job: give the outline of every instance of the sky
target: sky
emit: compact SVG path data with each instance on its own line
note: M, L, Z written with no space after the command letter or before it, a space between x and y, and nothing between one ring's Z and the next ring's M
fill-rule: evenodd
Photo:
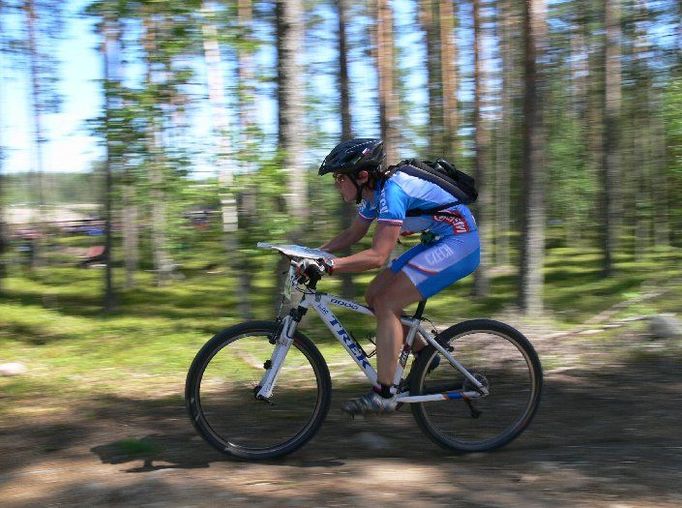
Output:
M45 170L54 172L89 171L93 161L102 156L102 151L88 132L85 123L87 119L95 116L100 109L101 95L97 81L101 77L102 63L96 50L97 38L92 29L93 21L76 15L87 2L79 0L64 3L69 21L65 24L62 40L54 47L59 63L56 70L59 78L59 89L63 102L60 114L45 115L46 134L49 140L46 144L44 160ZM28 73L4 55L0 67L0 118L2 129L0 141L7 151L3 166L4 172L11 173L29 171L33 166L34 151L32 147L33 130L30 110ZM17 27L5 26L10 30Z
M96 49L99 41L93 27L94 20L78 15L91 0L71 0L64 2L66 20L61 39L55 44L54 55L57 59L58 90L62 100L60 112L43 116L46 141L44 148L43 166L45 172L89 172L95 163L104 157L103 149L89 132L86 122L101 113L102 95L99 82L103 68L102 60ZM26 67L17 60L3 55L0 64L0 145L6 149L2 170L6 173L29 172L35 167L35 151L33 147L33 123L31 119L29 77ZM364 136L379 136L376 109L373 105L373 77L368 75L368 69L355 63L350 69L354 90L352 105L356 128ZM194 109L191 135L195 137L199 154L209 152L206 140L210 139L210 116L204 103ZM260 100L259 116L263 130L272 137L276 135L276 105L272 99ZM308 65L334 61L333 40L331 32L327 38L328 47L306 56ZM328 75L312 73L313 88L334 93L335 84ZM396 3L397 23L409 24L414 15L405 1L399 0ZM199 155L195 161L195 171L203 176L214 171L207 157ZM273 48L264 47L258 57L261 66L272 65L276 57ZM337 116L331 115L324 119L320 128L334 135L339 130ZM22 19L3 16L3 29L16 33L21 27ZM409 57L409 65L416 65L424 57L417 52ZM196 65L197 80L203 79L203 65ZM414 78L416 88L421 88L425 81L422 77ZM225 72L233 72L226 60ZM425 100L425 92L416 92L421 98ZM332 22L330 29L335 30Z
M101 110L102 94L99 81L102 75L102 60L97 51L98 37L93 28L94 20L78 15L91 0L64 0L66 21L61 39L55 44L54 53L59 62L55 70L62 102L61 112L44 116L46 137L44 167L45 172L88 172L104 155L97 139L89 133L86 121L99 115ZM35 167L27 69L19 61L2 54L0 65L0 145L6 149L2 170L6 173L28 172ZM424 105L426 101L425 49L420 42L422 37L415 23L414 1L394 0L396 44L402 49L403 67L411 69L410 74L400 76L410 89L413 103ZM379 136L375 95L375 77L369 57L364 57L363 48L356 48L350 68L353 91L351 101L355 134L361 136ZM326 18L326 28L318 28L313 51L306 51L305 60L311 81L309 85L318 92L324 91L328 100L335 101L336 85L328 72L311 72L318 66L326 66L327 70L335 65L334 33L336 29L332 13L322 7L321 15ZM205 101L200 101L193 111L191 130L194 147L199 154L194 161L194 172L203 176L216 173L208 156L210 152L210 117ZM457 32L459 52L459 69L465 75L471 75L472 59L469 2L461 2L459 12L462 25ZM260 97L259 102L259 116L261 127L272 139L276 134L276 104L273 98ZM325 116L313 127L321 130L331 139L338 135L338 116L330 113ZM275 50L271 45L264 45L257 57L261 69L269 68L274 72ZM21 20L3 15L1 29L11 33L19 29ZM471 100L471 82L462 79L458 99L466 101ZM670 33L669 28L652 26L651 33L654 38L662 38ZM495 54L494 39L486 38L483 48L490 58ZM197 82L205 81L203 63L198 58L195 66ZM226 84L235 70L225 57ZM356 19L349 31L359 32L366 29ZM491 71L496 64L493 57L485 60ZM140 75L140 67L131 66L127 72ZM321 158L325 154L314 152L310 158ZM418 115L418 121L426 122L425 115ZM233 126L236 118L229 118ZM201 94L208 93L198 87Z

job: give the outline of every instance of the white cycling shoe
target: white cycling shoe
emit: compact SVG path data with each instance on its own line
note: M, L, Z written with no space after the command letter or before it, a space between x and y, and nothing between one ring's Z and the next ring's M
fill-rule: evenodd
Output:
M381 414L394 412L397 406L396 397L385 398L376 392L372 391L358 398L348 401L342 406L342 410L352 416L372 414Z

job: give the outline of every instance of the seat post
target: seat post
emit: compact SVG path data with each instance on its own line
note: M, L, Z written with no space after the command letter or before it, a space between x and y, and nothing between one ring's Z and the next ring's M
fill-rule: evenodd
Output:
M426 305L427 299L425 299L420 301L413 317L415 319L417 319L421 320Z

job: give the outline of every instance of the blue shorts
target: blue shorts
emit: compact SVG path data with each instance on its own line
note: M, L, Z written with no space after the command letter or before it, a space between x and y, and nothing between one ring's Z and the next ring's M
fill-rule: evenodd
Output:
M404 272L416 287L424 299L432 296L457 281L474 272L480 262L480 244L478 230L467 233L444 237L433 243L425 244L420 244L408 250L392 262L390 268L393 273Z

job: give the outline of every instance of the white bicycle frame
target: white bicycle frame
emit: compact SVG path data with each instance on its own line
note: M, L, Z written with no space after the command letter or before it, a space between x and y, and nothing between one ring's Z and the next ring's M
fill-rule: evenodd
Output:
M309 289L304 292L297 309L303 314L312 307L373 385L377 386L377 374L361 347L330 309L328 305L335 305L364 315L375 316L369 307L335 296ZM466 400L479 398L488 395L488 389L482 384L457 361L448 350L441 345L422 325L422 320L404 316L400 321L409 329L404 345L398 359L398 363L391 391L395 394L402 377L409 354L417 332L471 382L477 391L452 390L440 393L412 396L407 393L399 393L396 401L402 403L416 403L462 399ZM299 321L290 312L283 320L281 330L275 342L275 346L271 359L271 366L262 377L257 397L267 400L271 397L276 381L289 349L293 343L295 331Z

